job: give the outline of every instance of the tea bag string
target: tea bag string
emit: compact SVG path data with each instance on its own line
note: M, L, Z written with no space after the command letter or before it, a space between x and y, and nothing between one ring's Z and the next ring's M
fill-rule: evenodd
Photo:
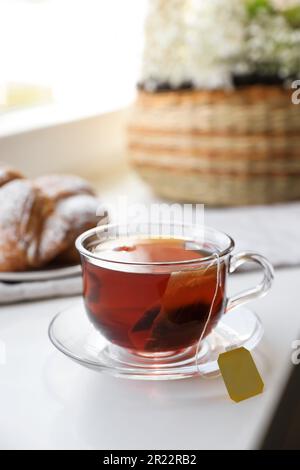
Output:
M198 342L196 350L196 354L195 358L196 366L200 375L201 375L198 359L199 354L201 346L201 343L206 331L210 321L215 303L221 279L220 272L220 260L219 253L214 251L213 255L216 261L217 266L216 285L213 297L208 316L206 322ZM215 262L214 260L207 268L207 271Z

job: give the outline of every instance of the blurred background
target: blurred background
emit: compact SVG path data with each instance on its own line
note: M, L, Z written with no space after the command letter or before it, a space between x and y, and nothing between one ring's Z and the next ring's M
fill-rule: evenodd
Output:
M71 173L88 179L99 194L103 206L125 212L118 195L127 197L126 202L150 203L165 200L205 204L205 223L232 235L238 251L259 251L276 266L276 285L271 295L259 303L266 332L267 348L262 358L273 379L266 378L266 393L261 402L264 413L253 411L258 402L250 402L242 433L238 433L228 403L224 408L224 420L219 392L205 391L204 408L197 411L216 410L216 419L202 435L194 433L197 444L232 448L237 438L243 445L250 435L256 435L281 378L290 363L291 345L299 331L300 135L300 106L292 102L293 85L300 76L300 0L0 0L0 161L15 167L30 178L49 173ZM27 200L14 181L7 183L0 163L0 178L4 176L0 214L0 254L4 260L0 285L0 303L76 294L82 291L80 266L70 266L75 236L87 228L85 221L95 225L95 197L81 192L76 183L68 184L45 218L27 226L23 209ZM4 443L25 437L25 448L30 441L29 427L20 428L20 422L38 424L37 442L57 445L60 438L54 430L71 416L71 431L62 429L61 435L70 437L72 444L94 447L94 436L90 443L85 429L98 438L103 430L103 416L98 413L101 428L94 434L95 406L90 406L91 423L86 420L86 409L79 407L78 427L84 430L74 434L74 420L67 396L53 394L48 373L48 347L41 353L46 335L37 336L39 329L44 332L57 305L26 303L1 315L1 337L12 349L12 367L3 368L4 412ZM32 272L33 249L39 252L43 227L58 251L44 262L45 273ZM237 278L237 290L254 284L253 272ZM71 269L48 282L53 276L58 258ZM177 437L173 406L179 400L166 393L172 415L170 422ZM122 391L119 409L116 397L116 424L126 408ZM155 427L142 436L162 438ZM137 413L138 419L136 429L148 417ZM226 437L219 422L230 423ZM198 416L190 402L190 410L198 427ZM166 399L157 395L157 403L165 408ZM129 441L135 441L124 418ZM107 387L108 399L104 404L111 403L111 393ZM185 433L186 443L192 438L191 433ZM193 406L201 406L197 396ZM140 402L140 410L149 408ZM44 182L41 189L52 187ZM57 397L63 400L57 408ZM55 403L47 402L53 395ZM37 240L31 235L37 230Z
M291 82L300 76L300 0L128 0L0 0L0 159L17 167L30 176L53 172L73 172L96 182L99 188L128 171L128 159L142 179L159 195L171 200L200 202L212 205L245 205L266 204L300 199L300 107L291 103Z
M87 177L96 179L110 171L118 171L125 162L122 158L124 151L124 130L125 108L133 100L138 73L139 61L142 44L143 24L146 2L141 0L0 0L0 159L15 165L30 175L56 171L78 172Z

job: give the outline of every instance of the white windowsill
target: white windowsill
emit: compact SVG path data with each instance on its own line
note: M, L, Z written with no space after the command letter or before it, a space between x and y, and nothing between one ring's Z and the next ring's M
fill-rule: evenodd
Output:
M107 93L107 97L104 96L100 103L82 105L78 103L72 106L53 104L27 109L13 111L0 115L0 150L1 160L19 169L27 175L33 177L39 174L61 172L79 174L89 179L103 180L104 176L122 168L126 162L126 127L128 106L134 100L135 91L133 87L131 95L127 90L126 94L116 93Z
M0 138L11 136L22 133L68 123L107 114L113 112L126 108L134 99L134 89L130 92L122 96L108 96L99 103L90 104L49 104L30 108L11 110L0 115Z

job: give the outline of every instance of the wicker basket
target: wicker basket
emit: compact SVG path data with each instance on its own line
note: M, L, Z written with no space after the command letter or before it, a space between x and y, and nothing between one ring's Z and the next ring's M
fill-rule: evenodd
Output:
M231 91L175 91L154 93L140 92L134 107L128 131L130 159L139 173L153 188L159 195L174 200L206 203L216 205L237 205L270 203L300 199L300 107L291 103L291 91L277 86L251 86Z

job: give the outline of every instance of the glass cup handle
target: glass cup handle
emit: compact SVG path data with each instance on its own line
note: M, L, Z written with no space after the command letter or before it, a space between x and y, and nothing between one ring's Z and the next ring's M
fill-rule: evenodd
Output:
M245 263L249 262L253 262L257 264L262 268L264 275L262 281L256 286L245 291L241 292L234 296L228 299L226 310L226 312L236 307L244 304L252 300L263 296L270 290L274 277L274 270L272 264L263 256L256 253L248 252L242 252L232 256L230 262L229 273L233 273L237 268Z

